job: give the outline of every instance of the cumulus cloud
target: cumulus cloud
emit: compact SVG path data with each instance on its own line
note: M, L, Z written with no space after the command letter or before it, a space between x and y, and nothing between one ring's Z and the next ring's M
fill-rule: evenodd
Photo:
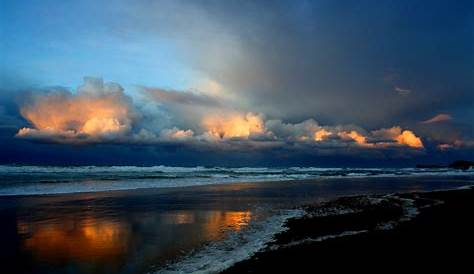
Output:
M280 120L269 120L266 122L266 126L275 136L292 141L302 141L313 140L315 132L321 129L318 123L313 119L309 119L299 123L285 123Z
M228 116L232 113L239 112L234 109L234 104L217 92L213 91L209 92L195 90L193 91L180 91L146 87L142 87L140 90L146 101L150 104L156 106L169 117L170 126L173 127L177 125L180 127L190 129L198 133L202 133L202 120L211 114L224 114L224 116Z
M333 134L327 130L323 128L318 130L314 133L314 140L317 141L322 141L326 139Z
M112 139L125 134L131 130L136 114L131 98L125 95L121 86L114 83L104 83L101 79L85 78L85 83L74 93L66 91L55 91L44 94L33 94L21 105L20 112L23 117L31 123L32 128L28 127L20 129L17 134L18 137L36 139L50 138L59 142L83 142L98 141L102 139Z
M147 144L172 143L208 149L254 150L280 147L286 149L337 149L346 148L369 149L382 149L402 146L419 149L424 147L420 137L416 136L412 131L398 127L369 131L354 125L321 125L314 118L295 123L288 123L278 119L266 119L263 113L240 111L228 101L223 100L216 96L197 92L175 91L147 88L144 92L146 96L145 105L135 102L125 94L121 86L114 83L104 83L101 79L86 78L85 83L74 92L64 91L55 91L31 96L20 106L22 116L31 123L30 127L20 128L16 135L19 138L49 142L77 144L106 142L119 143Z
M250 113L243 114L239 113L223 114L213 114L203 117L202 124L205 129L207 134L214 137L223 139L226 138L232 138L236 137L241 138L248 138L253 135L257 135L265 133L266 129L261 115Z
M362 148L374 149L376 148L381 149L389 147L393 147L406 146L412 148L424 148L421 138L415 135L413 131L407 130L403 130L399 127L394 127L387 129L374 130L369 133L362 128L351 125L323 126L319 125L314 119L309 119L298 124L284 123L279 120L271 120L266 123L267 127L277 140L282 138L291 141L295 141L314 142L321 145L337 147L344 146L354 146Z
M400 145L408 146L414 148L423 148L424 146L422 141L419 137L415 135L413 131L409 130L403 130L399 127L391 127L393 128L383 129L372 131L372 134L374 137L379 139L379 144L387 145L387 142L392 141Z
M452 116L448 114L442 113L440 114L438 114L431 118L427 120L420 122L422 124L430 124L442 122L448 121L452 120Z
M175 127L171 129L167 129L163 130L162 135L164 137L169 140L188 140L194 136L194 132L191 130L183 130Z
M400 144L409 146L410 147L419 148L423 148L423 144L420 138L415 135L412 131L408 130L404 130L401 134L397 136L395 140Z
M346 131L342 131L338 133L338 136L345 140L351 140L355 141L358 145L365 146L372 145L367 143L367 139L365 136L354 130L348 132Z

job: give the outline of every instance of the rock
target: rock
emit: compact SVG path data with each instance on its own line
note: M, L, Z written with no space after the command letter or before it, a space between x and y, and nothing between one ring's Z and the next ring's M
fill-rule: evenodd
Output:
M450 168L466 170L474 166L474 162L472 161L460 160L459 160L452 162L449 166Z

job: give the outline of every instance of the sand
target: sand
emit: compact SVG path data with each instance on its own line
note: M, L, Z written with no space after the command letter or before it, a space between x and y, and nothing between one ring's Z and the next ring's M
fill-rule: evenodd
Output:
M289 220L286 225L289 229L275 237L275 241L264 251L258 253L248 260L239 262L223 273L325 273L343 270L371 272L401 271L405 272L439 270L451 273L470 272L473 251L474 235L474 223L472 219L474 215L474 189L463 189L461 190L441 191L426 193L415 193L387 196L360 196L340 199L321 205L311 205L305 208L308 213L305 217Z

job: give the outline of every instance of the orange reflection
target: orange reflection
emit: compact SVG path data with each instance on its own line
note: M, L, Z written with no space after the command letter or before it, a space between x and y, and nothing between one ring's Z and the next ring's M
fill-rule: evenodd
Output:
M238 231L242 228L248 224L251 218L251 214L250 211L243 211L239 212L228 212L224 213L224 222L225 226L233 229Z
M132 234L140 231L132 231L127 223L122 223L117 220L99 219L89 216L79 219L63 216L60 220L56 219L51 222L44 221L38 222L31 222L21 219L17 221L17 231L22 240L22 248L33 256L37 260L53 263L68 262L86 262L101 263L105 261L114 263L124 258L130 251L130 247L136 248L134 240L138 239ZM156 218L157 223L150 223L156 226L157 235L166 235L167 239L160 239L156 244L159 252L174 252L174 246L168 246L168 240L181 242L176 248L188 245L192 247L201 240L213 240L223 238L226 231L239 231L248 225L253 216L250 211L178 211L167 213L160 218ZM148 220L143 216L138 220L145 223L149 226ZM175 229L175 225L183 225L182 229ZM160 248L168 248L164 251L160 250Z
M177 212L179 213L175 213L167 215L164 216L163 219L166 224L190 224L195 222L195 216L193 213L189 212Z
M98 221L91 219L87 219L79 222L71 220L66 220L60 223L46 224L31 224L20 221L17 223L18 232L24 239L24 248L30 251L36 256L44 260L59 260L71 258L78 258L82 260L94 260L99 257L104 258L116 256L126 252L129 230L121 224L116 222L104 220Z
M229 229L239 231L243 227L247 225L251 219L252 215L250 211L231 211L227 212L219 211L211 211L210 213L206 213L204 223L205 228L205 232L210 236L215 235L219 233L223 230ZM189 224L198 222L198 216L196 216L196 212L179 212L163 216L163 219L166 224L172 224L176 225L185 224Z
M239 231L248 224L251 219L252 215L250 211L241 211L227 212L217 211L211 213L208 220L204 226L204 231L209 237L214 238L220 237L222 232L226 230L230 230Z

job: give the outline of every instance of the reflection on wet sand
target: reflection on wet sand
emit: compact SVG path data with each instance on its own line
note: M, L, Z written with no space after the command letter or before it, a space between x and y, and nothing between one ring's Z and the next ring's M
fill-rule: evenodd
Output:
M57 223L28 223L20 220L17 225L19 234L24 240L23 247L40 260L53 261L60 261L75 258L84 261L92 261L98 258L104 259L113 257L124 253L127 248L130 231L126 224L107 220L96 220L90 217L83 220L63 220Z
M205 232L209 235L217 236L220 233L225 230L231 230L238 231L248 224L251 219L251 211L231 211L229 212L215 211L209 213L208 222L205 223Z
M191 210L184 210L164 212L148 212L144 215L138 212L122 218L108 218L95 213L83 215L80 211L70 212L64 216L48 219L48 212L38 212L37 216L19 217L17 221L17 232L22 240L21 249L32 257L36 261L72 266L76 265L80 268L79 272L89 272L79 265L101 265L114 264L114 269L131 258L135 258L139 253L139 262L132 262L138 264L137 269L145 269L149 264L159 265L180 253L193 249L206 242L223 238L228 231L240 231L253 217L251 211Z
M191 224L196 222L196 218L195 213L194 213L190 211L183 211L181 212L177 212L163 215L162 219L163 223L172 225L172 224L176 225L183 224Z

